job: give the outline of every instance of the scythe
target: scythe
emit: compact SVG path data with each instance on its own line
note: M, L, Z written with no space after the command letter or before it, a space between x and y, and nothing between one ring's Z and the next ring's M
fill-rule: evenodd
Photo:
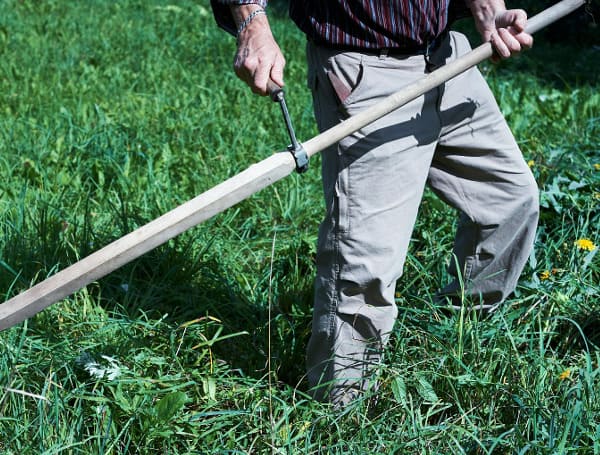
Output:
M0 305L0 330L6 329L33 316L52 304L66 297L92 282L103 277L147 252L289 175L297 168L297 156L284 150L267 158L141 227L84 258ZM350 134L369 124L492 56L493 52L491 43L485 43L462 57L430 73L418 81L391 95L377 104L303 143L305 158L309 158ZM586 0L563 0L528 20L527 32L534 33L583 5Z

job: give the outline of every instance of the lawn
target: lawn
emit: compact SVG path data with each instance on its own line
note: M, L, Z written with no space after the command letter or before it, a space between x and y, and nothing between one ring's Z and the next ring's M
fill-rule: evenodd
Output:
M540 33L532 50L512 61L480 65L539 183L542 212L535 248L514 296L492 317L483 319L465 311L448 317L432 305L431 297L447 278L456 214L427 191L397 296L400 315L379 373L381 385L376 401L372 393L340 412L309 399L304 374L304 350L310 331L316 233L323 212L318 157L312 158L308 173L291 176L157 248L18 325L0 333L0 454L249 453L600 454L600 264L597 253L600 242L600 46L598 40L555 39L556 33ZM277 104L251 94L231 71L235 41L215 26L208 1L3 0L0 4L0 290L5 300L287 146L286 130ZM286 98L300 141L317 135L309 92L305 85L304 38L285 16L285 7L274 1L270 21L287 59Z

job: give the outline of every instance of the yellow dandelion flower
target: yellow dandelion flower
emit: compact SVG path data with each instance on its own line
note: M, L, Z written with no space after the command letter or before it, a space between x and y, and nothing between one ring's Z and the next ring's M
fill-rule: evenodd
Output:
M600 163L597 163L595 164L594 165L595 170L600 170Z
M539 274L539 278L542 280L546 280L550 278L550 271L546 270L545 270Z
M565 380L567 379L571 376L571 372L570 369L566 369L559 375L559 379L561 380Z
M593 198L596 199L600 199L600 192L594 192L593 194Z
M589 239L585 238L581 238L576 241L575 244L576 245L578 249L588 251L593 251L596 249L596 245Z
M527 163L530 168L531 168L535 165L535 161L533 160L529 160Z

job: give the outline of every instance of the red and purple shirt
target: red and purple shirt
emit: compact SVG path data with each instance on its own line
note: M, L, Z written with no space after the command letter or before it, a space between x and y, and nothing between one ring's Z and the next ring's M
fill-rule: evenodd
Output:
M465 11L464 0L436 0L290 0L290 17L309 38L317 43L363 49L399 48L419 46L432 41L444 31L450 19ZM229 5L244 4L257 4L265 8L268 0L211 0L216 19L220 26L235 34L235 27L229 11Z

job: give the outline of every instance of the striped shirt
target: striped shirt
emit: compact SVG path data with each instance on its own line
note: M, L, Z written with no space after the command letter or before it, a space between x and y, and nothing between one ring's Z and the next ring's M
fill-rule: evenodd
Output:
M443 32L452 18L463 14L466 8L463 0L418 0L290 0L290 17L309 38L317 43L361 49L401 48L412 48L424 45L432 41ZM265 8L268 0L211 0L216 19L220 26L235 34L235 26L229 10L229 5L244 4L257 4Z

